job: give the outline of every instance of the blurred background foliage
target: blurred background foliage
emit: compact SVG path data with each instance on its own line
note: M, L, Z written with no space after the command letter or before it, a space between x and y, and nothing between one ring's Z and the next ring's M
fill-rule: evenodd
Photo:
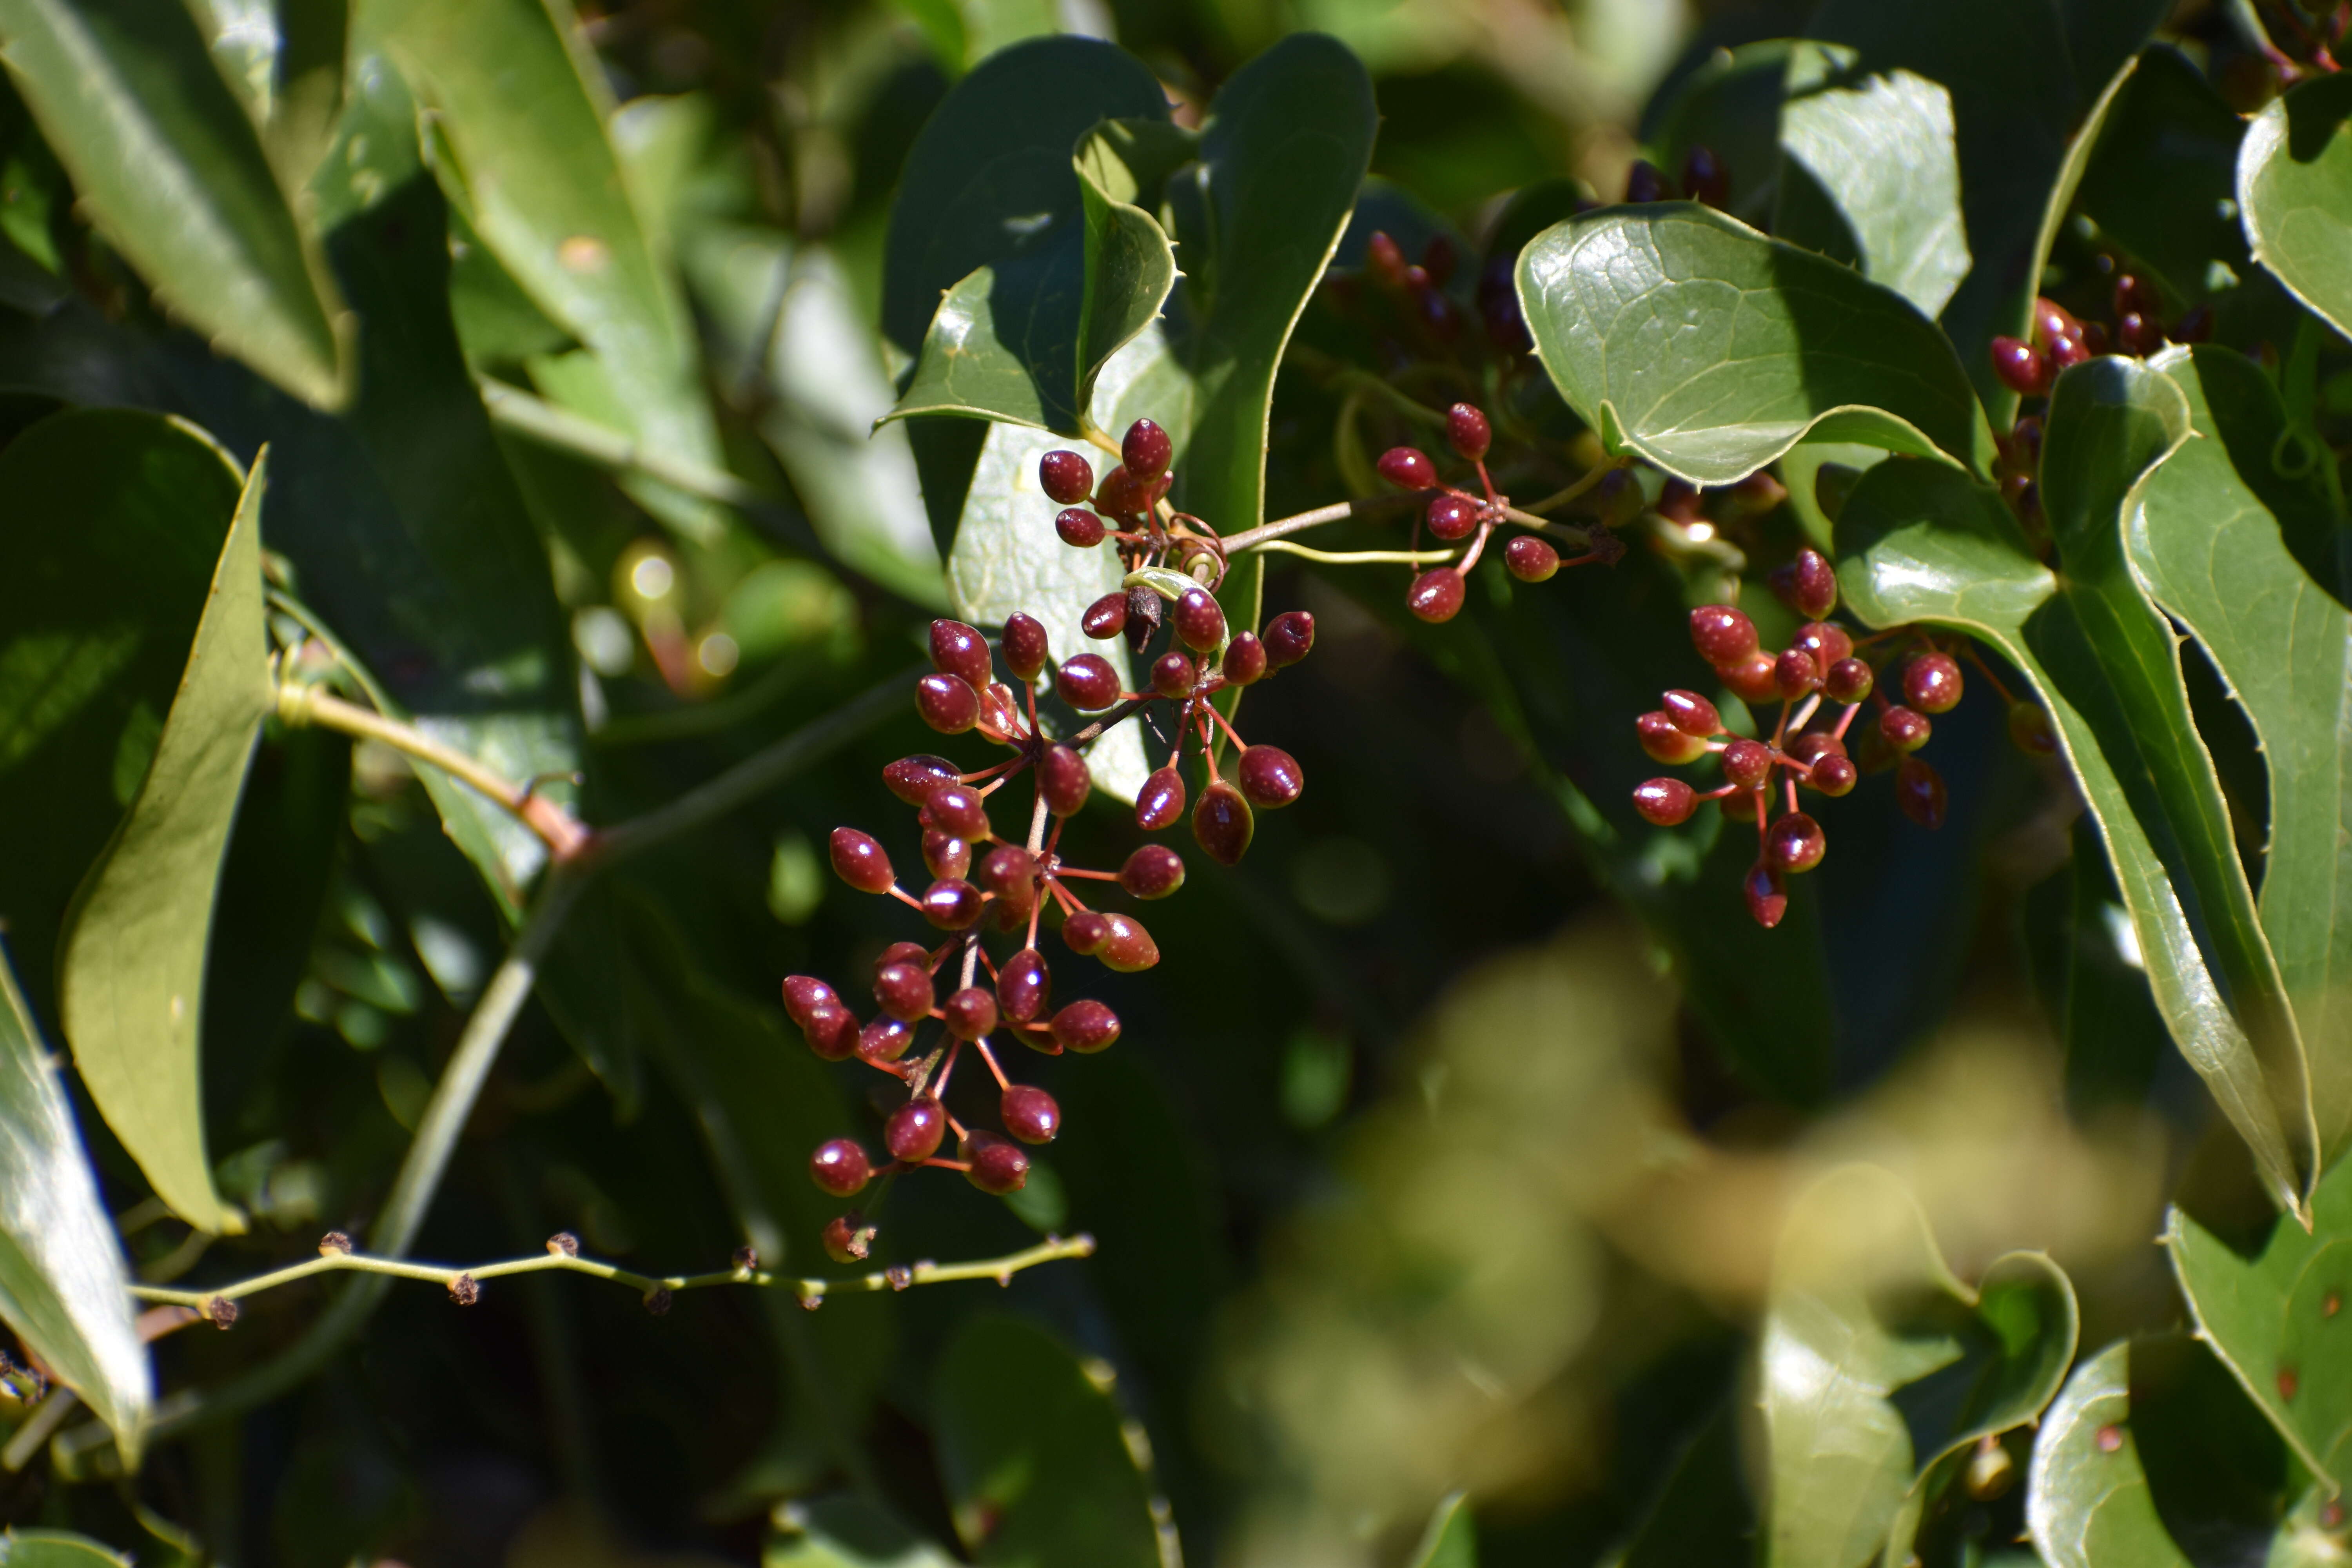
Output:
M1085 1228L1101 1251L1014 1280L841 1300L811 1316L752 1292L696 1292L654 1321L627 1294L568 1278L517 1280L461 1314L430 1287L396 1289L353 1351L303 1389L162 1447L128 1487L72 1447L0 1474L0 1521L82 1528L156 1562L582 1564L951 1562L976 1454L1052 1379L1076 1420L1111 1422L1189 1561L1281 1568L1402 1562L1442 1495L1469 1488L1486 1564L1601 1563L1734 1388L1790 1196L1821 1169L1864 1157L1905 1177L1963 1279L2011 1248L2047 1247L2083 1290L2085 1345L2178 1311L2150 1239L2174 1173L2236 1159L2149 1016L2120 1016L2162 1089L2152 1102L2073 1091L2034 997L2022 923L2074 892L2056 792L1969 710L1937 732L1956 809L1940 841L1857 807L1806 918L1759 943L1729 898L1717 912L1746 994L1809 1077L1776 1096L1676 994L1674 963L1609 893L1637 868L1580 857L1571 826L1641 773L1630 721L1681 668L1679 608L1710 567L1700 558L1563 579L1542 605L1439 630L1407 626L1391 588L1284 563L1266 600L1318 616L1316 657L1254 701L1254 731L1299 756L1313 784L1232 874L1201 876L1152 919L1166 962L1100 985L1127 1027L1108 1057L1041 1065L1067 1127L1013 1206L949 1182L908 1184L886 1216L885 1259L975 1258ZM579 719L499 741L517 773L585 765L589 821L642 811L908 665L943 591L903 428L870 431L906 362L880 335L882 247L899 170L925 118L963 71L1009 41L1059 29L1117 38L1195 113L1234 68L1289 29L1336 33L1374 73L1381 120L1373 171L1465 235L1484 236L1505 192L1564 176L1613 198L1658 92L1744 43L1802 32L1811 6L1687 0L647 0L579 12L614 98L621 178L684 287L716 420L678 451L743 478L741 505L723 508L500 429L495 458L426 429L373 447L388 482L510 486L548 553L552 605L478 573L456 599L403 601L375 648L495 668L547 617L576 657ZM650 1271L712 1268L748 1235L778 1267L823 1272L805 1150L865 1116L862 1082L810 1060L773 1005L782 973L857 974L901 925L824 869L824 834L883 816L879 765L936 743L909 710L815 771L601 887L504 1056L417 1248L436 1259L521 1254L563 1226L597 1254ZM372 1213L509 921L395 753L273 728L241 809L215 936L205 1079L217 1185L256 1225L210 1247L152 1205L119 1204L136 1267L153 1280L249 1273ZM316 603L352 506L331 485L350 455L260 383L175 331L79 216L61 174L12 100L1 163L0 429L10 435L68 401L178 409L247 458L267 435L289 465L268 533ZM543 315L450 207L448 292L467 367L632 428L572 334ZM216 1384L299 1334L323 1298L309 1286L257 1298L234 1335L180 1333L158 1346L163 1386ZM1342 494L1326 449L1330 400L1286 383L1276 405L1274 512ZM54 933L16 925L11 946L45 1017ZM1071 824L1092 863L1116 862L1132 835L1108 811ZM114 1193L144 1190L85 1103L82 1123ZM1001 1321L1008 1312L1076 1351L1080 1379ZM341 568L363 584L413 569L359 552ZM2014 1537L2014 1507L1973 1525L1988 1542Z

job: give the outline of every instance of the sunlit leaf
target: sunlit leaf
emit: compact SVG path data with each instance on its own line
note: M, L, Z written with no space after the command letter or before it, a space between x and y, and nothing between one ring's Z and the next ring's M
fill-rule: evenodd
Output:
M1478 1558L1475 1523L1465 1494L1457 1490L1441 1500L1432 1514L1410 1562L1411 1568L1477 1568Z
M2189 1568L2189 1562L2166 1531L2149 1495L2148 1482L2132 1438L2129 1378L2132 1343L2123 1340L2081 1363L2048 1411L2038 1432L2029 1479L2028 1515L2033 1541L2050 1568Z
M2100 120L2078 132L2077 147L2093 144L2073 195L2075 207L2096 222L2101 237L2121 248L2174 300L2191 304L2216 293L2216 261L2231 275L2248 274L2246 234L2235 210L2235 170L2246 125L2191 63L2171 47L2158 47L2140 56L2129 78L2100 106Z
M0 1568L130 1568L131 1559L84 1536L60 1530L0 1530Z
M2295 297L2344 332L2352 322L2352 79L2323 74L2298 84L2263 108L2249 127L2238 156L2236 196L2252 253Z

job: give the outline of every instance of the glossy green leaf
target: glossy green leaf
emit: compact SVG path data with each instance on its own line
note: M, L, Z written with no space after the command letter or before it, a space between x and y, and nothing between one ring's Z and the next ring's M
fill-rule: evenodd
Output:
M2250 273L2245 231L2234 208L2236 165L2247 122L2235 113L2191 63L2173 48L2159 47L2141 55L2128 79L2102 105L2100 121L2078 134L2077 146L2093 145L2074 193L2074 207L2095 222L2101 237L2129 255L2137 269L2158 281L2170 300L2185 306L2216 294L2215 262L2241 279Z
M2028 1519L2034 1544L2051 1568L2189 1568L2157 1512L2131 1433L2129 1374L2132 1343L2123 1340L2080 1364L2045 1415L2036 1439L2028 1483Z
M137 1332L121 1247L79 1138L64 1087L4 954L0 956L0 1319L111 1427L122 1447L135 1455L153 1396L149 1358Z
M1478 1558L1475 1523L1464 1492L1456 1490L1441 1500L1432 1513L1409 1563L1411 1568L1477 1568Z
M1806 438L1856 442L1987 471L1992 437L1960 364L1937 327L1899 295L1827 258L1770 238L1696 203L1603 209L1552 227L1520 254L1517 289L1545 367L1563 396L1615 452L1633 453L1697 485L1724 485L1747 476Z
M2235 195L2253 256L2299 300L2344 332L2352 322L2352 79L2326 74L2298 84L2266 106L2249 126L2239 153Z
M2352 769L2352 588L2336 552L2340 522L2314 436L2291 429L2273 381L2253 363L2231 350L2211 346L2175 353L2157 362L2183 391L2199 437L2157 473L2127 530L2132 562L2154 596L2203 646L2255 730L2269 780L2269 844L2258 909L2306 1046L2323 1149L2333 1153L2352 1137L2352 840L2342 832L2343 789Z
M436 143L436 170L476 231L541 310L587 347L608 395L605 406L581 411L613 416L646 445L688 461L722 468L716 428L704 392L692 322L663 254L633 205L604 123L610 110L600 65L584 50L567 5L533 0L425 0L394 5L379 0L362 15L431 112ZM631 491L686 537L708 543L723 523L708 504L634 480Z
M1931 319L1938 314L1970 268L1950 96L1941 84L1904 69L1865 75L1855 68L1855 50L1800 41L1790 48L1779 134L1782 154L1772 233L1854 266L1867 278L1898 292Z
M2042 469L2042 493L2063 572L2042 566L1996 496L1950 471L1896 459L1866 473L1839 520L1843 600L1873 626L1919 621L1955 626L1990 642L2025 675L2053 716L2064 751L2104 837L2158 1003L2175 1040L2253 1151L2270 1190L2284 1205L2299 1209L2318 1168L2307 1075L2294 1024L2237 853L2210 758L2192 724L2172 633L2130 574L2122 527L2158 466L2191 435L2185 399L2161 373L2105 358L2067 372L2052 396Z
M1726 210L1746 222L1760 226L1769 222L1778 187L1780 121L1791 52L1803 46L1788 39L1766 39L1717 52L1685 78L1669 99L1645 111L1641 133L1658 168L1678 171L1691 148L1704 145L1721 160L1731 186ZM1527 230L1509 247L1500 244L1500 228L1493 252L1512 253L1538 230ZM1571 215L1571 206L1564 205L1538 229Z
M235 512L182 679L140 790L105 851L75 898L61 943L59 1001L62 1027L91 1099L165 1203L192 1226L215 1234L242 1232L244 1221L215 1191L205 1146L199 1036L206 953L216 888L247 765L262 721L273 707L260 562L260 516L267 486L265 459L257 458Z
M174 314L286 389L320 407L338 407L349 395L354 369L349 329L334 289L274 173L258 132L215 66L187 9L173 0L7 0L0 5L0 57L93 218Z
M959 1535L979 1563L1004 1568L1055 1568L1079 1563L1093 1568L1159 1568L1162 1559L1148 1486L1129 1450L1118 1410L1090 1369L1048 1332L1023 1320L990 1315L972 1319L942 1351L933 1385L933 1428L940 1472Z
M299 0L275 6L263 0L186 0L186 5L230 89L242 100L286 188L298 188L308 179L332 132L342 97L349 17L348 0Z
M89 1538L62 1530L0 1530L0 1568L131 1568L131 1559Z
M2078 1311L2067 1276L2041 1253L2011 1253L1994 1260L1973 1290L1949 1273L1914 1198L1895 1176L1871 1166L1850 1166L1822 1178L1792 1208L1779 1242L1758 1355L1766 1487L1766 1563L1851 1568L1884 1541L1896 1562L1904 1558L1939 1462L1979 1438L2030 1422L2058 1391L2074 1351Z
M2168 1039L2095 821L2079 817L2070 833L2072 850L2068 860L2028 893L2023 912L2029 959L2047 1015L2064 1049L2066 1099L2071 1113L2088 1121L2110 1107L2144 1103Z

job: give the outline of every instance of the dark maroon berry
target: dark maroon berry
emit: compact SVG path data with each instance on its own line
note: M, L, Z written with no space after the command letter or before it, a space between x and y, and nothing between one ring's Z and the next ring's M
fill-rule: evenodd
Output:
M1172 649L1161 655L1154 663L1150 672L1150 683L1153 689L1162 697L1177 699L1190 695L1197 683L1198 672L1191 658L1184 654Z
M1636 787L1632 795L1636 810L1645 820L1661 826L1677 826L1686 821L1696 807L1696 794L1687 784L1674 778L1662 777L1650 780Z
M1681 170L1683 188L1692 199L1719 209L1727 207L1730 191L1729 176L1721 161L1711 149L1702 145L1690 148L1685 154Z
M1752 704L1775 700L1780 696L1776 678L1778 663L1776 656L1759 650L1735 663L1717 667L1718 677L1745 701Z
M1759 794L1755 792L1738 791L1717 799L1719 815L1727 822L1752 823L1756 821L1759 812Z
M1949 711L1961 700L1964 685L1962 672L1957 661L1943 653L1929 653L1914 658L1906 667L1903 679L1905 700L1908 705L1933 716Z
M1102 917L1107 924L1105 939L1096 956L1107 966L1118 973L1136 973L1151 967L1159 962L1160 954L1155 942L1141 922L1126 914L1108 913Z
M1056 533L1063 542L1075 548L1090 548L1101 542L1107 532L1106 525L1097 515L1083 508L1066 508L1057 514L1055 521Z
M976 879L982 889L1000 897L1024 898L1031 895L1035 874L1035 861L1030 851L1020 846L1003 845L991 851L982 861Z
M1052 1018L1049 1029L1055 1043L1066 1050L1087 1055L1108 1047L1120 1035L1120 1023L1115 1013L1107 1005L1096 1000L1078 1000L1063 1006Z
M1832 666L1852 655L1853 643L1850 636L1841 627L1832 623L1812 622L1800 627L1790 644L1790 647L1802 651L1811 658L1817 669L1825 674Z
M1809 782L1812 787L1827 796L1839 797L1850 793L1859 777L1859 770L1853 761L1842 754L1822 756L1814 762Z
M2153 318L2162 308L2160 295L2151 280L2139 274L2122 272L2116 276L2113 291L2113 312L2119 317L2134 312Z
M1449 567L1437 567L1420 574L1410 586L1406 605L1411 613L1423 621L1433 624L1444 623L1454 617L1463 606L1465 592L1465 582L1460 573Z
M2164 347L2165 338L2161 325L2153 316L2127 311L2118 321L2116 333L2117 345L2124 353L2137 357L2147 357Z
M1771 573L1769 580L1773 592L1785 604L1809 620L1817 621L1829 614L1837 602L1837 585L1834 569L1823 556L1810 548L1801 549L1794 560Z
M1059 505L1069 506L1085 500L1094 489L1093 470L1087 458L1076 451L1058 449L1045 453L1040 461L1040 482L1046 494Z
M1905 815L1919 826L1933 830L1940 827L1945 820L1948 802L1946 787L1939 773L1928 763L1915 756L1904 757L1895 778L1897 803Z
M1688 690L1674 689L1664 693L1661 709L1674 727L1687 735L1705 738L1722 732L1724 727L1716 706L1703 696Z
M941 733L955 734L968 731L977 723L981 711L981 699L973 685L952 674L935 673L924 676L918 683L917 704L919 715L928 725Z
M1406 282L1408 264L1396 242L1383 231L1374 231L1367 242L1365 265L1376 280L1391 289L1402 289Z
M877 895L888 891L896 880L888 857L877 841L862 832L845 826L834 829L829 845L832 866L844 881L861 891Z
M997 979L997 1000L1002 1016L1016 1023L1026 1023L1035 1019L1044 1008L1050 992L1050 972L1041 953L1034 948L1024 948L1013 954L999 970Z
M1432 288L1423 288L1414 298L1414 310L1421 321L1442 342L1451 342L1460 335L1463 322L1459 310L1446 295Z
M1654 710L1639 716L1636 722L1637 737L1643 752L1654 761L1670 765L1688 763L1706 753L1707 748L1703 741L1680 728L1670 714L1663 710Z
M1504 558L1506 568L1514 578L1532 584L1547 581L1559 571L1560 560L1558 550L1548 542L1532 534L1515 537L1505 546Z
M1432 534L1440 541L1451 542L1465 538L1476 529L1478 519L1477 510L1466 500L1451 495L1440 494L1430 501L1424 514L1424 521Z
M2008 715L2008 728L2011 738L2020 750L2033 755L2052 755L2058 750L2058 739L2047 711L2035 702L2020 700L2011 703Z
M1068 745L1057 743L1048 747L1037 763L1038 787L1051 814L1060 818L1076 815L1088 799L1091 788L1090 772L1083 756Z
M1990 352L1993 373L2005 387L2021 396L2039 395L2048 391L2054 374L2048 354L2042 349L2013 337L1996 336L1991 340Z
M998 1017L996 999L989 990L976 985L959 990L947 998L940 1009L949 1033L961 1039L971 1040L982 1037L996 1027Z
M1611 471L1589 492L1583 509L1605 526L1621 526L1639 516L1647 504L1640 484L1630 469L1619 468Z
M1456 403L1447 410L1447 436L1449 444L1457 455L1466 461L1477 462L1486 456L1491 445L1491 429L1488 420L1481 410L1466 403Z
M1177 768L1172 763L1155 771L1148 776L1136 799L1136 818L1139 827L1147 832L1158 832L1172 825L1182 816L1186 798L1185 785Z
M1194 837L1202 849L1220 864L1232 867L1244 855L1254 834L1254 815L1242 793L1222 780L1213 780L1202 792L1192 811L1192 823Z
M1843 740L1829 731L1808 731L1791 737L1784 748L1787 754L1801 763L1811 764L1820 757L1832 754L1843 755L1845 751Z
M1811 870L1821 863L1826 849L1825 835L1814 819L1801 812L1790 812L1775 820L1767 830L1765 853L1771 867L1783 873L1800 873Z
M1132 424L1123 437L1121 453L1125 467L1132 473L1144 479L1154 479L1166 471L1172 458L1172 442L1166 431L1150 419L1139 419Z
M941 673L961 678L976 689L985 688L992 678L989 647L983 636L975 628L960 621L941 617L931 622L929 634L929 653L935 668Z
M1082 710L1100 710L1113 706L1120 697L1120 683L1117 673L1107 660L1097 655L1079 654L1065 661L1056 673L1055 689L1064 700Z
M1278 748L1263 744L1248 746L1242 753L1235 769L1240 789L1252 806L1260 809L1278 809L1296 801L1303 790L1303 772L1292 755Z
M1752 790L1764 784L1769 777L1772 766L1772 754L1769 748L1753 740L1741 739L1731 742L1720 754L1719 761L1726 780L1744 790Z
M926 1160L938 1152L948 1129L947 1114L941 1101L928 1094L915 1096L890 1115L885 1125L885 1145L895 1159L911 1163Z
M1018 1144L983 1132L974 1132L969 1141L968 1153L970 1168L966 1176L972 1185L994 1195L1006 1195L1024 1187L1031 1162Z
M911 963L901 963L886 966L877 974L873 989L876 1000L887 1015L908 1023L928 1016L935 1000L931 978L926 968Z
M1689 624L1693 645L1703 659L1718 668L1748 659L1759 650L1759 640L1754 625L1745 614L1727 605L1698 606L1690 612Z
M1759 861L1750 869L1743 882L1743 890L1751 916L1759 925L1768 929L1775 928L1785 914L1787 897L1781 873Z
M1436 476L1433 465L1426 454L1413 447L1399 447L1389 449L1377 460L1376 468L1381 477L1404 489L1424 489L1435 486Z
M1021 1142L1034 1145L1050 1142L1058 1135L1061 1120L1058 1105L1049 1093L1033 1086L1014 1085L1003 1091L1000 1107L1002 1122L1007 1131Z
M2094 357L2094 349L2085 338L2062 336L2052 340L2047 352L2053 377L2056 374Z
M2166 332L2167 337L2175 343L2194 344L2204 342L2211 337L2213 314L2210 305L2199 304L2180 316Z
M2037 297L2033 301L2030 316L2032 338L2037 343L2047 347L2062 337L2081 340L2084 325L2072 313L2045 297Z
M927 801L931 791L945 784L955 782L958 775L954 765L943 758L928 754L917 754L897 760L883 769L883 781L890 793L906 804L919 806Z
M1139 900L1152 900L1167 897L1180 889L1184 879L1185 870L1181 858L1173 850L1159 844L1146 844L1134 850L1121 868L1118 880L1124 890Z
M894 1062L903 1057L913 1043L915 1031L908 1022L886 1016L878 1016L866 1024L857 1034L854 1053L862 1059L877 1065Z
M1265 628L1264 641L1269 667L1275 669L1286 668L1303 660L1312 649L1315 635L1313 615L1305 611L1290 611L1276 617Z
M1174 604L1171 618L1178 637L1188 647L1199 652L1213 649L1224 640L1226 625L1223 612L1213 596L1203 590L1196 588L1185 591Z
M1156 485L1131 473L1121 464L1113 468L1096 489L1095 504L1099 510L1122 519L1139 519L1151 510Z
M944 879L933 883L923 894L920 900L923 915L933 926L944 930L965 930L976 922L982 910L982 899L979 889L961 879Z
M933 965L930 952L921 943L903 941L890 943L877 958L873 965L873 973L877 975L881 971L894 963L910 963L928 972Z
M873 1227L866 1226L861 1215L853 1210L828 1222L822 1234L823 1245L828 1256L836 1263L849 1264L866 1260L869 1256L875 1232Z
M1901 752L1916 752L1929 738L1932 727L1927 718L1912 709L1898 705L1887 709L1880 714L1877 727L1880 734L1891 748Z
M820 1005L837 1004L838 998L831 986L813 976L791 975L782 982L782 1002L788 1016L796 1026L804 1026L811 1012Z
M925 828L922 837L922 857L926 868L934 879L963 877L970 868L972 847L969 841L936 828Z
M1646 204L1672 198L1673 191L1664 174L1645 160L1636 160L1628 171L1624 199L1627 204Z
M950 784L934 790L919 815L922 824L967 839L976 839L990 837L991 829L984 799L976 788L961 784Z
M1015 612L1006 619L1001 646L1008 668L1016 679L1033 681L1046 665L1050 650L1049 636L1043 623L1024 613Z
M871 1162L863 1148L852 1140L835 1139L820 1145L812 1156L810 1168L813 1180L820 1188L835 1196L849 1196L861 1190L871 1177Z
M1829 667L1824 679L1824 690L1830 700L1847 705L1858 703L1867 699L1874 687L1875 676L1868 663L1855 657L1837 659Z
M1774 678L1775 686L1782 696L1792 700L1817 689L1822 683L1819 667L1809 653L1792 647L1782 652L1775 662Z
M1062 927L1062 936L1066 945L1075 952L1082 956L1092 956L1098 952L1111 933L1108 918L1098 912L1081 910L1067 917Z
M1115 591L1094 601L1083 614L1080 628L1088 638L1105 640L1117 637L1126 626L1128 616L1128 595L1123 591Z
M828 1001L812 1007L803 1026L803 1035L812 1050L824 1060L843 1060L851 1056L856 1049L860 1031L855 1016L840 1003Z
M1221 668L1223 679L1229 685L1248 686L1262 679L1269 667L1265 645L1253 633L1244 631L1234 634L1227 646Z
M1679 479L1669 479L1662 489L1656 506L1659 515L1686 527L1703 521L1699 490L1690 483Z

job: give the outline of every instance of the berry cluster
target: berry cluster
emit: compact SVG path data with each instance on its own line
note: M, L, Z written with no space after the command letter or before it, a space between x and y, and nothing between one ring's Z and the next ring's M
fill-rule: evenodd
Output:
M1184 754L1196 746L1205 780L1190 814L1194 841L1219 864L1237 863L1255 835L1255 811L1288 805L1303 792L1303 771L1286 751L1246 743L1212 699L1302 660L1313 647L1315 623L1304 611L1277 616L1260 633L1232 632L1210 588L1224 571L1223 552L1205 523L1165 509L1171 443L1157 425L1139 420L1124 440L1123 463L1097 484L1084 456L1058 449L1041 460L1040 483L1063 510L1056 529L1076 548L1113 542L1129 571L1127 584L1087 611L1084 630L1098 639L1124 635L1140 656L1164 622L1169 634L1142 691L1125 691L1110 661L1088 652L1063 658L1049 677L1056 695L1096 721L1064 740L1047 734L1036 703L1053 658L1045 626L1026 613L1009 616L995 649L974 626L941 618L929 627L932 672L917 682L916 709L941 734L974 733L1012 752L1010 758L971 773L935 754L903 757L883 769L884 786L917 812L922 862L931 879L918 894L902 888L887 851L872 836L844 826L830 837L833 868L852 888L900 900L949 937L937 947L897 942L877 958L870 982L878 1014L863 1024L831 985L806 974L783 981L784 1006L819 1058L859 1060L904 1082L908 1098L885 1121L886 1164L852 1138L828 1140L811 1157L812 1180L830 1194L853 1197L875 1178L928 1165L960 1171L978 1188L1002 1196L1025 1184L1031 1147L1054 1140L1062 1114L1049 1092L1011 1080L991 1040L1013 1040L1046 1055L1100 1052L1118 1038L1121 1022L1102 1002L1081 998L1049 1010L1053 977L1037 939L1049 910L1069 951L1124 973L1152 967L1160 954L1148 930L1131 914L1089 908L1078 886L1109 881L1138 901L1171 896L1186 879L1182 857L1161 843L1139 845L1117 871L1079 868L1060 854L1064 825L1087 803L1094 784L1080 747L1156 706L1172 715L1173 757L1148 777L1136 800L1137 826L1156 833L1185 816ZM968 1048L995 1079L1002 1134L966 1126L945 1104L950 1081ZM1025 837L1001 837L990 817L990 797L1024 772L1034 780ZM855 1210L828 1224L824 1245L839 1262L866 1258L877 1230ZM1019 940L1000 963L982 943L984 929ZM1230 783L1219 763L1223 740L1234 744ZM943 998L938 976L950 965L958 979ZM935 1020L941 1031L925 1050L918 1037Z
M1800 786L1833 798L1851 793L1863 772L1895 768L1897 804L1909 818L1930 830L1941 826L1947 811L1946 784L1934 765L1916 754L1930 738L1931 718L1956 708L1965 690L1961 666L1937 641L1910 627L1858 636L1828 619L1837 602L1836 574L1826 558L1808 548L1769 577L1776 596L1807 619L1783 651L1765 650L1751 618L1727 604L1700 606L1690 613L1691 641L1725 686L1755 710L1780 704L1769 736L1730 736L1714 702L1694 690L1668 690L1660 709L1641 715L1635 726L1643 750L1656 762L1675 765L1715 754L1726 783L1704 793L1674 777L1653 778L1633 790L1634 808L1651 823L1666 827L1686 822L1701 802L1715 801L1726 818L1757 824L1759 853L1743 885L1750 914L1769 929L1786 912L1786 876L1813 869L1824 858L1827 839L1818 821L1799 807ZM2048 752L2054 744L2041 708L2011 700L2011 733L2025 750ZM1899 660L1899 702L1889 701L1879 678ZM1865 702L1874 707L1875 721L1847 742ZM1871 652L1899 639L1915 644L1909 651ZM1969 647L1966 654L2000 689L2000 681ZM1775 784L1782 791L1782 810L1773 813Z
M2145 358L2167 344L2204 342L2212 331L2210 309L2201 304L2187 310L2168 327L2160 323L2161 300L2156 286L2146 278L2126 271L2116 274L2111 296L2113 327L2097 321L2085 321L2047 298L2035 298L2029 340L1996 335L1990 345L1993 371L2002 384L2023 397L2047 395L2060 372L2090 358L2111 353Z

